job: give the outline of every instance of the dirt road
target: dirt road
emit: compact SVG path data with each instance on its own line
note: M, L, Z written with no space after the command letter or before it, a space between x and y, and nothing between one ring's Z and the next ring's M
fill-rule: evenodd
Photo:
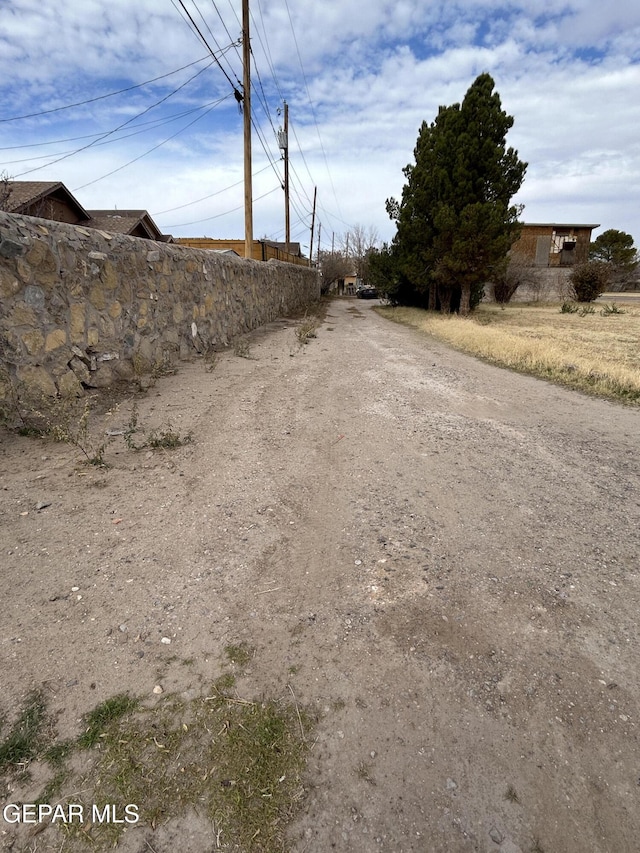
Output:
M5 710L35 684L47 683L62 735L76 732L80 714L115 692L197 691L220 674L223 647L244 641L256 651L240 686L244 695L295 697L321 714L306 776L307 795L290 835L293 852L486 853L631 853L640 849L640 572L640 413L483 364L376 315L368 303L348 299L333 302L315 340L298 349L292 321L281 321L253 336L249 359L225 352L210 372L201 362L181 367L138 400L140 423L145 429L171 422L183 435L192 430L194 442L171 452L131 452L118 437L107 448L108 472L77 467L74 448L6 437L1 449L2 698ZM185 852L215 849L201 826L180 841ZM111 417L111 429L128 422L130 400Z

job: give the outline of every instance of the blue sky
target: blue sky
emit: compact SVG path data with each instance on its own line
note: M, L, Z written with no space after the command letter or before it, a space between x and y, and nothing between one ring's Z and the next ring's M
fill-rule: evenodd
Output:
M421 122L434 120L439 105L460 101L477 75L487 70L493 77L505 108L516 120L507 140L530 165L517 201L525 205L524 221L592 223L629 232L640 243L640 3L606 6L599 0L453 0L367 0L250 0L253 58L253 140L254 236L284 240L283 167L275 135L280 125L283 98L289 103L292 195L292 238L308 246L314 186L318 187L317 222L322 223L323 249L355 226L376 231L381 241L391 239L395 229L385 213L385 198L400 195ZM232 92L241 79L241 0L182 0L219 60L217 65L187 19L178 0L63 0L4 0L0 7L0 171L21 180L62 180L85 208L148 209L161 229L177 236L243 237L242 118Z

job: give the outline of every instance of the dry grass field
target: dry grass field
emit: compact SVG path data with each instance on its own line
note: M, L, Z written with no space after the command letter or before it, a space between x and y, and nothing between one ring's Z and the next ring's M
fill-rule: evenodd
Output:
M459 349L498 365L537 376L599 396L640 406L640 306L605 303L582 306L573 313L561 313L561 305L514 304L503 307L495 304L483 304L467 319L456 315L446 316L413 308L378 308L382 315L397 322L419 329Z

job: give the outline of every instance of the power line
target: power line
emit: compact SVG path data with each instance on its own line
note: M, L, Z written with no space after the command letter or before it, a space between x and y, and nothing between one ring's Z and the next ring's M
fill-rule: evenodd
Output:
M192 0L192 2L209 33L213 39L217 47L219 48L219 43L197 4L196 0ZM235 47L236 55L239 57L237 46L238 41L233 39L217 9L214 0L212 0L214 7L217 11L226 33L231 44ZM240 81L234 71L228 59L226 59L232 74L236 77L237 84L241 87Z
M119 167L93 180L73 189L73 192L83 189L96 183L120 171L143 158L159 148L179 135L206 116L210 112L219 104L231 97L231 92L219 100L215 105L211 107L204 113L196 117L195 119L163 141L157 144L147 151L131 160Z
M242 185L243 181L241 179L240 181L195 200L169 209L153 213L153 217L158 216L188 207L211 198L236 187ZM255 176L267 170L272 166L269 162L266 166L252 173Z
M232 42L233 40L224 20L215 2L215 0L211 0L213 6L227 34L228 37ZM236 21L241 31L242 31L242 23L238 17L233 7L230 2L230 4L236 18ZM238 52L238 58L241 58Z
M277 90L281 101L285 100L284 96L278 81L275 71L268 41L262 8L259 0L257 0L260 14L261 23L265 38L263 43L259 28L254 27L266 58Z
M199 111L206 110L207 112L229 98L231 93L222 98L162 119L157 119L147 122L143 122L139 125L140 129L107 140L97 141L104 136L103 132L85 135L78 137L38 143L34 143L6 148L0 148L0 150L15 150L23 148L31 148L77 141L85 139L95 139L96 148L116 143L157 129ZM49 157L56 157L63 154L74 153L75 149L68 151L61 151L55 153L35 156L12 161L4 161L3 165L9 165L43 159Z
M299 47L288 2L288 0L284 0L296 49L304 83L319 141L325 164L335 200L340 211L340 206L331 174L325 149L322 140L315 111L311 97L306 76L303 65Z
M38 117L93 103L121 94L126 93L166 78L195 65L208 57L205 56L180 68L138 84L133 85L113 92L59 107L53 108L35 113L0 119L0 123L5 123L30 118Z
M205 219L189 222L177 224L163 225L164 228L171 229L189 226L203 223L225 216L243 209L244 205L242 204L232 209ZM268 196L281 189L282 187L278 186L255 198L254 201L258 201Z
M218 60L203 34L184 4L183 0L177 0L177 1L183 9L200 38L209 51L231 86L238 103L242 102L243 96Z
M155 103L148 107L140 113L124 122L116 128L104 134L92 142L60 157L47 164L27 170L15 176L18 177L25 175L62 161L72 156L88 149L92 147L102 140L112 135L167 100L190 83L210 67L214 63L209 63L181 85Z

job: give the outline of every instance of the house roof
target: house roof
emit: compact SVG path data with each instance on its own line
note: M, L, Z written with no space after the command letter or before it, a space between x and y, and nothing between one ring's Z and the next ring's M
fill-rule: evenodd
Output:
M146 210L91 210L87 212L91 218L85 225L112 233L140 236L145 236L149 239L160 241L165 237Z
M272 247L286 251L294 255L301 256L301 246L299 242L288 242L290 243L266 240L261 242L263 242Z
M525 223L520 223L521 226L526 227L571 228L594 229L601 226L598 224L554 223L532 223L529 222Z
M88 219L89 215L62 182L28 181L7 181L7 187L8 195L3 204L4 209L13 213L22 213L38 202L47 198L54 198L64 202L75 211L80 219Z

